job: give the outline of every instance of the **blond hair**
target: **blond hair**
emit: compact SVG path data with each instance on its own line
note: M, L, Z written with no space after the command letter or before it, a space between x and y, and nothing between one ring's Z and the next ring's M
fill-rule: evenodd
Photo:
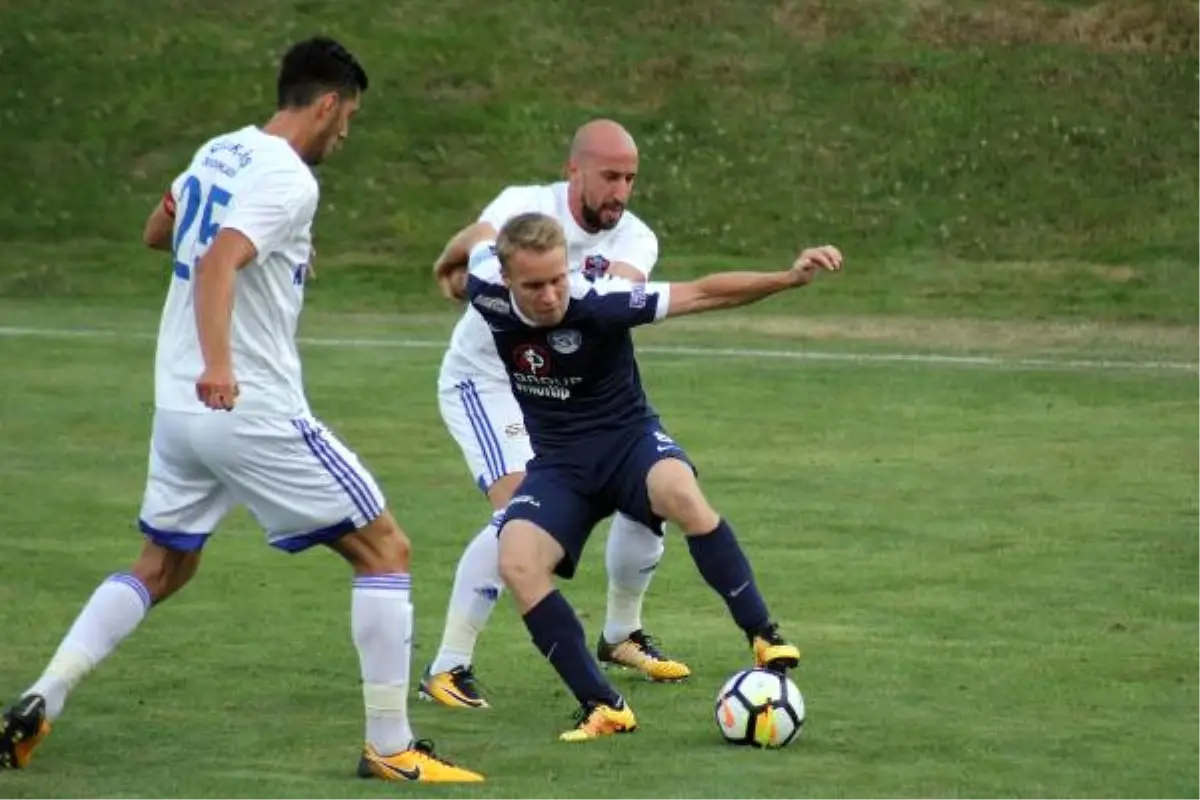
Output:
M541 255L559 248L566 249L566 239L562 226L552 217L541 213L531 212L518 215L508 220L500 230L496 242L496 253L502 267L506 270L514 254L519 251L530 251Z

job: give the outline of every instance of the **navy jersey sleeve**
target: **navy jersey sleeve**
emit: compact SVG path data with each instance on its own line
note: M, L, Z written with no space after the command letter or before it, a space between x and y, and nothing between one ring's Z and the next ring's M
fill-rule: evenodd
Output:
M603 326L617 328L631 328L660 321L666 317L669 305L670 284L656 282L636 283L612 275L592 283L573 281L572 292L575 301L585 313Z

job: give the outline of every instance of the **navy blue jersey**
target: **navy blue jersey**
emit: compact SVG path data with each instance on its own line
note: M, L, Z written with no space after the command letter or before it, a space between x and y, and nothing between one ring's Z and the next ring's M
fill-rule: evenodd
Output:
M624 430L643 431L647 422L658 418L642 387L630 332L631 328L665 318L669 300L669 284L635 283L609 276L592 283L578 273L571 274L569 306L563 321L553 327L535 327L521 314L501 280L499 261L485 244L473 250L467 288L468 300L487 322L523 414L535 454L544 458L565 450L579 450L592 438Z

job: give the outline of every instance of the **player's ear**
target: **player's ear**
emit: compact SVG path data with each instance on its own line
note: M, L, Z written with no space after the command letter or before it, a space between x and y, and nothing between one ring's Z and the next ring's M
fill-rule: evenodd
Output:
M323 118L328 116L336 110L340 102L340 95L335 91L330 91L322 94L318 100L318 115Z

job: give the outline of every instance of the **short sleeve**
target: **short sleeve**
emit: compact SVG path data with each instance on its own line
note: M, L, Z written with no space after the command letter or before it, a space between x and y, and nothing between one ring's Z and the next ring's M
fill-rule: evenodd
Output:
M605 326L631 328L660 321L666 317L669 304L670 284L657 282L637 283L617 277L606 277L589 285L588 291L575 299L589 315Z
M222 222L222 227L239 231L252 242L260 258L276 251L298 230L311 222L316 210L317 194L315 182L310 177L289 169L278 169L265 172L232 199L229 211Z
M485 240L474 245L469 253L468 262L468 270L472 272L484 267L487 261L496 257L495 242L491 240Z
M478 221L489 224L498 231L506 222L513 217L526 212L540 210L540 204L536 202L535 192L537 187L511 186L502 191L482 212Z
M498 258L492 241L483 241L474 246L469 254L466 293L469 300L482 309L490 304L486 302L479 299L486 295L503 294L504 287Z
M635 268L648 278L656 265L658 254L658 244L657 237L651 229L639 221L628 232L624 232L613 249L610 260L627 264Z

